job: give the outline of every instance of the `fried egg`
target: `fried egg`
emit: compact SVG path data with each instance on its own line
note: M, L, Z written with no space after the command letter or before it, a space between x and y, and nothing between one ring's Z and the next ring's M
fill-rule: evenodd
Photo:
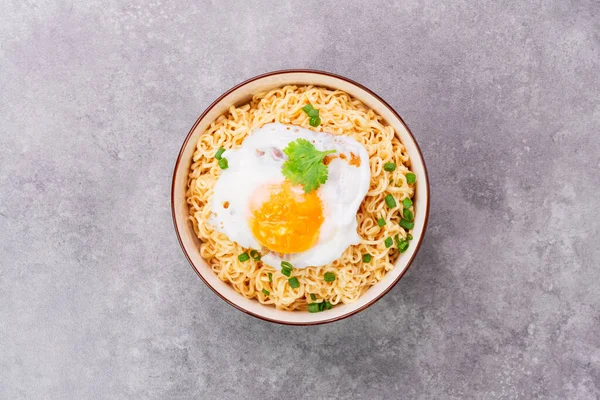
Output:
M212 198L210 223L220 232L244 248L255 249L262 253L262 262L280 270L281 261L285 260L297 268L326 265L339 258L350 245L361 243L357 230L357 211L370 186L370 171L368 154L364 146L351 137L318 132L296 126L270 123L252 132L238 149L225 151L221 156L227 159L228 167L222 171L214 187ZM305 193L301 185L294 185L283 176L282 167L287 158L283 151L289 143L300 138L308 140L320 151L333 150L337 151L324 159L328 167L328 180L316 190Z

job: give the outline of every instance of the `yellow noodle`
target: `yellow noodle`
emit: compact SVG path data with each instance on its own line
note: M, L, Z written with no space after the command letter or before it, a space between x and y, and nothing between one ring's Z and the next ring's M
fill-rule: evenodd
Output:
M372 110L342 91L310 86L287 86L255 95L249 103L239 107L232 106L226 114L219 116L199 138L190 171L186 196L193 228L201 241L200 253L220 279L231 284L234 289L242 295L285 310L305 310L312 301L309 294L316 294L317 302L328 301L333 304L354 302L370 287L382 279L398 257L396 246L386 248L384 242L386 238L398 235L405 238L408 232L398 225L401 218L402 199L414 197L414 186L407 183L405 176L410 170L410 161L404 146L394 134L394 129ZM301 285L296 289L291 288L286 277L273 268L253 260L240 262L237 256L245 250L208 224L214 185L221 171L214 156L218 148L232 149L240 147L245 137L255 129L272 122L298 125L312 130L350 136L362 143L368 152L371 174L370 188L357 213L358 232L362 239L361 244L349 246L339 259L326 266L292 270ZM320 111L321 124L316 128L310 126L308 116L300 108L309 102ZM398 205L390 210L383 199L388 194L393 194ZM335 271L337 278L333 283L324 282L323 276L326 271ZM383 167L386 162L394 162L398 166L394 172L386 172ZM373 257L370 263L364 263L361 258L367 253ZM384 218L388 224L380 228L377 223L377 218ZM262 288L270 291L269 297L262 294ZM268 273L272 273L273 282L269 282Z

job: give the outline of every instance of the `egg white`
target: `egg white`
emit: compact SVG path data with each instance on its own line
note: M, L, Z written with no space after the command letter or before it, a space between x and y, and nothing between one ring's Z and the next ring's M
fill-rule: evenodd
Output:
M360 237L357 232L357 224L356 213L369 188L370 182L370 171L368 154L365 148L353 138L312 131L305 128L277 123L270 123L256 130L245 139L240 148L225 151L222 156L228 160L228 168L223 170L214 187L211 208L212 214L210 222L217 230L242 247L260 250L262 246L253 235L249 222L251 216L250 199L256 200L256 189L267 184L277 184L286 180L281 172L282 166L287 158L283 153L283 149L292 141L301 138L308 140L320 151L336 149L335 155L345 154L349 160L352 152L360 159L360 166L350 165L347 161L336 157L328 164L328 178L325 184L320 186L317 193L322 201L324 218L316 244L305 252L284 255L272 252L262 255L262 262L279 269L282 260L288 261L296 268L327 265L337 259L351 245L360 243ZM268 193L264 193L264 200L268 199Z

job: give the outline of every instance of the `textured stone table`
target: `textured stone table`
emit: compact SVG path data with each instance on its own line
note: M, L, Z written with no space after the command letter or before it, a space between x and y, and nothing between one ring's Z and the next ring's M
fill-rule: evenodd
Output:
M315 399L597 399L600 395L600 171L600 3L596 1L516 2L426 1L280 2L204 1L65 2L4 0L0 6L0 399L297 399L310 396ZM203 109L222 92L242 80L270 70L301 67L329 70L359 81L380 94L402 114L421 144L431 175L432 209L427 237L411 270L387 296L365 312L336 324L309 328L286 327L263 322L238 312L214 295L197 277L182 254L172 229L169 194L172 168L184 136Z

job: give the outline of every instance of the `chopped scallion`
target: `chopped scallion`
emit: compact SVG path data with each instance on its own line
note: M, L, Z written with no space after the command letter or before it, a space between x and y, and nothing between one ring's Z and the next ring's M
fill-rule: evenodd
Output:
M224 170L228 168L228 162L226 158L221 158L218 163L219 167Z
M255 261L259 261L261 260L261 256L259 252L256 250L252 250L250 251L250 255Z
M406 251L408 249L409 245L408 241L407 240L403 238L399 238L399 235L395 235L395 241L400 253L402 253Z
M393 239L390 237L389 237L385 239L384 243L386 247L387 248L391 247L393 244Z
M392 194L387 194L389 195L385 196L385 201L386 205L390 208L392 208L396 207L396 202Z
M295 277L291 277L293 278L288 279L288 284L289 282L290 287L295 288L293 289L300 287L300 284L297 278Z
M416 175L413 173L408 173L404 176L406 176L407 183L412 184L416 182Z
M392 172L395 171L396 167L396 165L395 163L389 162L384 164L384 170L388 172Z
M282 274L288 277L292 276L291 275L291 269L282 268L281 271Z
M315 294L313 293L310 294L311 300L316 301L317 298Z
M238 259L240 262L244 262L250 259L250 256L246 252L239 255L238 254Z
M302 110L306 113L308 114L310 111L314 109L314 107L309 103L302 107Z
M324 280L327 282L332 282L336 280L336 274L333 272L326 272L324 275Z
M281 270L282 274L289 277L291 274L292 269L293 267L289 262L283 261L281 263Z
M413 221L414 217L414 214L409 209L405 208L403 211L403 218L409 221Z
M225 151L226 150L222 147L220 147L217 151L215 155L215 157L217 160L221 160L222 156L222 155Z
M369 263L371 260L372 256L369 254L364 254L362 259L363 259L364 264L365 263Z
M312 313L315 313L321 311L319 308L319 304L321 303L311 303L309 304L308 305L308 311Z
M401 219L399 223L400 226L408 230L413 229L414 225L414 223L409 221L405 219Z
M320 117L318 116L314 117L310 117L309 124L314 127L318 127L320 125L321 121Z
M379 218L377 221L378 226L382 227L382 226L386 225L386 220L383 218Z
M273 282L273 277L272 273L269 272L268 275L269 282Z
M406 198L402 200L402 205L403 203L404 208L410 208L410 207L413 203L411 199L410 198Z
M266 289L262 289L262 293L266 296L269 296L270 294L271 293L267 290Z

